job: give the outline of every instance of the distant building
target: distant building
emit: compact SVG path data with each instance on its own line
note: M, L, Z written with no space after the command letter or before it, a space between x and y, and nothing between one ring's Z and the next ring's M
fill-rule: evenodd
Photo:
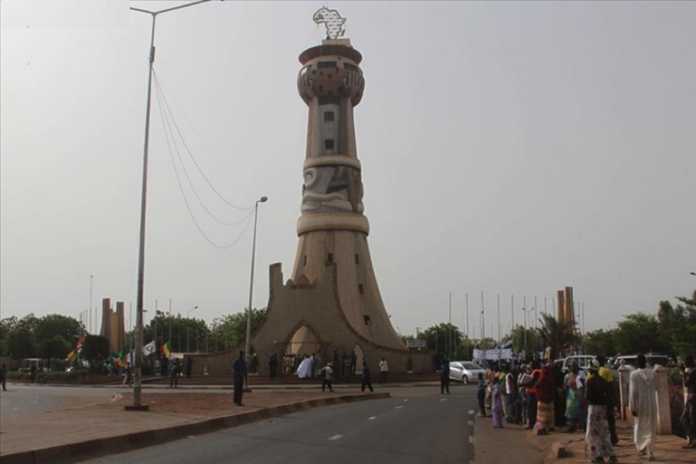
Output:
M115 353L121 352L125 346L124 302L116 302L116 311L111 310L111 298L102 298L102 325L100 334L109 340L110 352Z
M570 321L576 323L574 306L573 287L569 286L557 291L557 320L560 322L565 322Z

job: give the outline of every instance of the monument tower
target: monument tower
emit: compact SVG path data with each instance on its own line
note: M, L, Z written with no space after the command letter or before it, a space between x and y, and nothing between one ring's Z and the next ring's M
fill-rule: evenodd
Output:
M320 352L354 352L358 358L366 356L375 363L382 357L387 357L392 367L404 369L407 350L391 323L381 297L368 246L369 223L364 213L361 173L362 167L358 158L354 120L354 107L361 102L365 83L360 65L362 56L343 35L344 19L334 10L323 8L314 14L314 22L326 25L327 37L320 45L305 50L298 58L302 66L297 77L298 92L309 109L300 216L297 225L298 244L290 281L283 286L280 264L271 265L271 289L268 318L255 337L254 344L256 350L297 354Z

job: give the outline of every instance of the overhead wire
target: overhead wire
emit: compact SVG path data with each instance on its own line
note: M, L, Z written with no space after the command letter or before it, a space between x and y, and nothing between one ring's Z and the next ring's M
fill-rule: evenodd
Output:
M200 174L211 189L223 202L234 209L245 211L252 209L253 206L242 207L231 202L224 197L215 187L203 170L195 158L186 141L175 119L172 119L174 127L187 153ZM170 105L162 88L157 73L153 71L154 79L158 87L161 91L163 101L167 111L172 114Z
M253 215L253 211L248 214L245 218L246 221L239 233L232 242L224 244L220 244L211 239L201 226L197 220L185 193L174 155L174 150L177 150L174 137L169 122L166 117L161 103L161 99L157 91L158 99L158 107L164 130L166 143L168 151L174 172L178 187L184 201L185 206L196 228L204 239L211 245L217 248L230 248L236 245L241 240L248 229Z
M163 106L164 111L164 115L169 132L172 136L172 140L176 154L182 167L182 169L190 188L194 195L197 199L202 209L217 223L226 226L237 226L246 220L246 216L234 221L229 222L224 220L219 217L209 209L201 197L192 180L186 167L178 147L171 125L176 122L173 113L167 111L167 106L162 104L164 94L156 76L154 80L157 93L158 104ZM153 68L153 75L157 75Z

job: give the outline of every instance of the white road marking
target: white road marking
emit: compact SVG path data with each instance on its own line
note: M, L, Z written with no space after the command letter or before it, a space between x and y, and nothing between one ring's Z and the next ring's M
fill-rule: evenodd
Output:
M398 405L394 407L397 409L399 409L405 407L402 405Z
M467 422L468 425L473 427L474 426L474 422L470 420Z
M407 399L403 399L403 402L407 402L410 400L406 398Z
M446 398L442 398L441 400L440 398L440 402L445 402L448 400Z
M376 418L376 416L372 416L367 419L369 420L375 420Z
M335 434L327 439L332 441L337 440L343 437L343 435L341 434Z
M474 445L472 444L474 444L474 440L472 435L469 435L468 439L470 444Z
M475 412L473 410L469 410L468 413L469 415L473 415Z

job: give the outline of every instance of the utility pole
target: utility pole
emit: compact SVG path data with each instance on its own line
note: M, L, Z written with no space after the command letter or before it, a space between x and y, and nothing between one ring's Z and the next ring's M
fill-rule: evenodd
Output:
M511 294L511 335L514 330L515 326L514 307L514 294Z
M249 297L247 311L245 346L245 361L248 369L250 355L251 322L252 312L253 295L254 281L255 255L257 231L258 215L258 205L268 200L268 196L262 196L255 202L253 235L251 261L250 274ZM247 376L245 376L244 382L245 386L244 390L249 390Z
M497 296L497 320L498 332L497 336L499 345L501 342L501 323L500 302L500 293L498 293Z
M481 318L480 316L481 324L481 339L483 340L485 337L485 300L484 291L481 291Z
M465 305L466 331L467 338L471 337L470 336L469 323L469 295L467 291L465 294Z
M96 325L96 313L94 319L92 319L92 307L95 306L91 303L94 301L93 291L94 293L94 274L89 274L89 307L88 305L89 312L89 327L87 328L87 332L94 333Z
M449 305L448 328L448 358L451 359L452 355L452 332L451 328L452 306L452 293L450 290L449 295Z
M143 325L145 239L147 195L147 185L149 142L153 66L155 59L155 31L156 19L158 15L203 3L210 0L200 0L156 11L152 11L133 7L130 10L151 15L151 27L149 53L149 63L144 137L142 181L140 213L139 241L137 289L136 314L135 364L133 390L133 404L125 406L126 410L142 411L149 409L142 401Z

